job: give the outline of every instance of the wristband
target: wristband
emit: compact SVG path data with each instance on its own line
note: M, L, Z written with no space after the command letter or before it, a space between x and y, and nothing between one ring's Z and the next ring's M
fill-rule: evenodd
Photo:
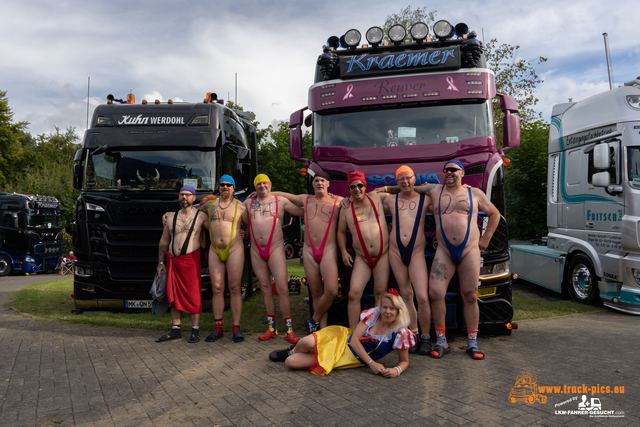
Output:
M366 363L369 365L375 360L372 359L368 362Z
M164 265L164 262L159 262L159 265Z
M384 186L384 191L387 192L388 192L387 186Z
M397 377L398 375L399 377L402 372L402 369L398 366L396 366L395 369L396 369L398 373Z

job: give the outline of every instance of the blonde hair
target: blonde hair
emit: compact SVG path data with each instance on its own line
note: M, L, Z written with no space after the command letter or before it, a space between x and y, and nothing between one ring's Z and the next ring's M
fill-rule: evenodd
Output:
M382 311L382 306L385 299L389 300L397 311L397 315L395 320L391 326L392 331L396 331L402 328L407 327L410 323L410 319L408 309L403 299L399 296L393 295L395 294L385 293L380 299L378 306L378 310Z

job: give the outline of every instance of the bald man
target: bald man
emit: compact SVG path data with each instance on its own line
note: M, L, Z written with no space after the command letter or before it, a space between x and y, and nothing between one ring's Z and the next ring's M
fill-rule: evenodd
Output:
M272 184L267 174L258 174L254 180L254 185L256 189L255 197L248 197L244 203L249 212L251 241L251 259L253 270L259 281L267 314L268 330L257 338L263 341L278 337L278 333L275 320L275 302L271 280L273 275L279 299L280 310L284 319L286 333L284 339L292 344L296 344L299 340L292 329L291 308L288 287L288 276L282 228L282 223L285 211L294 216L301 216L305 213L301 207L297 206L286 198L276 196L271 193Z

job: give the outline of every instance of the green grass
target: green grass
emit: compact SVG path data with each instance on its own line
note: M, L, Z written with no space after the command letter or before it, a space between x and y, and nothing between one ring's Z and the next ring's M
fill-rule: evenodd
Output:
M516 321L530 319L546 318L598 311L602 310L602 307L582 304L567 300L557 301L547 301L529 298L514 292L513 301L514 313L513 320Z
M73 291L73 279L39 283L28 286L14 293L11 301L8 305L14 307L18 310L41 318L99 326L156 331L166 331L171 322L170 315L155 316L148 312L142 313L125 313L85 312L79 315L73 314L74 304L70 295ZM514 321L562 316L602 310L602 307L588 306L570 301L546 301L529 298L514 292ZM243 307L241 327L244 334L263 333L267 328L265 307L259 287ZM294 330L298 335L304 334L304 323L309 316L309 309L306 301L307 289L303 284L300 295L291 295L292 315ZM215 328L212 313L204 313L200 322L202 331L207 334ZM303 266L297 260L288 263L289 276L304 276ZM224 332L231 332L231 312L227 309L224 313ZM285 331L276 296L276 316L279 332ZM190 316L182 315L183 330L191 327Z

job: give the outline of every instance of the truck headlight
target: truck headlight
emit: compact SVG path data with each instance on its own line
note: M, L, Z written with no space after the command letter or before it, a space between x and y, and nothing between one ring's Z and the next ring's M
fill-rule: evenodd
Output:
M480 270L480 280L487 280L494 279L502 277L509 276L510 272L510 261L504 261L504 262L493 264L487 265L483 265Z
M86 205L86 209L89 211L99 211L104 212L105 210L102 206L92 203L88 203L87 201Z
M36 262L34 258L29 256L27 256L24 258L24 262L36 263L34 262Z
M634 268L632 268L632 274L635 281L636 285L640 286L640 269Z

